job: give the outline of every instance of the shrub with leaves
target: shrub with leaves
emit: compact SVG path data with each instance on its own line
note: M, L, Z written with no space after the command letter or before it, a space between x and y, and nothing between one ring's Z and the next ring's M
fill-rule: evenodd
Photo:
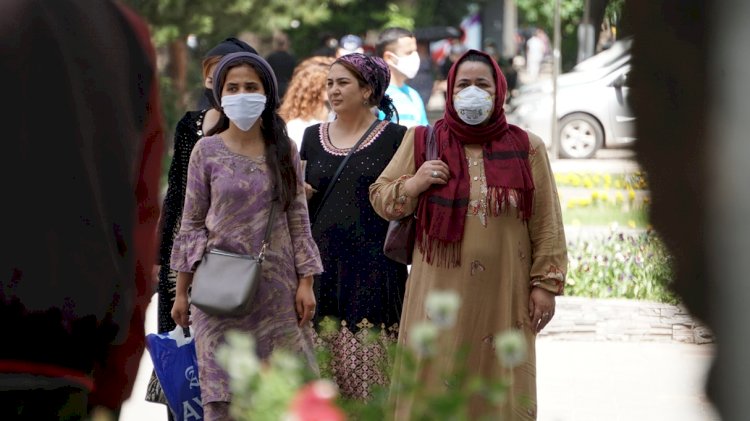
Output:
M239 421L251 420L286 421L341 421L345 420L380 421L393 419L395 408L394 396L414 400L409 419L429 421L439 419L469 421L468 409L470 401L476 396L481 396L493 403L503 404L512 379L487 379L469 374L464 351L455 355L455 368L443 376L448 387L430 388L417 380L418 367L437 353L436 344L441 331L454 325L461 298L453 291L434 291L426 299L426 310L436 319L416 325L410 332L410 343L405 347L394 345L389 351L391 364L398 361L399 372L390 388L375 386L370 400L346 399L337 393L334 383L329 380L312 378L299 359L283 350L275 350L268 361L261 362L255 355L255 343L250 335L238 332L227 332L226 343L217 350L217 360L229 372L232 395L231 414ZM494 343L498 358L503 366L510 369L523 363L527 356L525 339L520 332L511 330L497 334ZM423 358L421 364L417 363L418 357Z
M648 300L677 304L677 298L667 289L672 277L672 260L655 231L649 230L643 232L625 233L614 227L605 235L596 235L582 236L568 244L569 265L566 283L566 295L599 298L622 298Z

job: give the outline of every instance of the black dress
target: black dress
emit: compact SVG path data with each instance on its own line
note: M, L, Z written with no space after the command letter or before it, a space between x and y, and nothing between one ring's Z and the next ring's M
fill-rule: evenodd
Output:
M203 137L203 122L207 110L187 112L177 124L174 137L173 155L168 174L168 185L162 208L162 213L160 221L160 243L158 260L160 267L158 286L158 333L168 332L174 329L176 325L171 316L171 310L175 297L176 273L170 269L170 259L174 237L179 232L185 195L188 166L191 153L198 140Z
M385 121L379 124L351 157L323 207L316 215L322 197L339 165L348 151L336 148L328 137L328 122L306 128L301 149L301 158L306 161L306 182L318 191L309 201L313 236L321 253L325 272L314 281L317 304L315 326L321 332L321 322L325 317L342 323L334 333L326 329L325 339L318 342L333 352L332 371L343 394L356 397L369 397L369 384L384 384L387 377L376 366L380 358L384 356L385 347L368 345L364 334L373 330L389 342L395 340L400 320L406 281L408 275L406 266L386 258L382 250L389 222L376 214L369 201L369 187L387 166L400 144L407 128Z
M188 166L191 153L198 140L203 137L203 123L207 110L188 111L176 125L174 138L173 155L168 174L168 188L162 206L159 230L160 245L157 260L160 266L157 289L158 297L158 332L162 333L172 331L176 326L171 316L171 309L175 298L176 284L176 272L170 269L170 259L174 237L179 232L185 195ZM155 402L167 403L156 378L153 374L148 386L146 399Z

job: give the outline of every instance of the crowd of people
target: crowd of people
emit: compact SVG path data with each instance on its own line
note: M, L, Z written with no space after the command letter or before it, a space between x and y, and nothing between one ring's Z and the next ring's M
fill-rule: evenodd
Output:
M19 147L11 148L7 180L34 165L34 189L21 183L8 186L18 203L5 229L18 244L2 258L8 278L0 280L0 311L14 332L40 333L38 339L3 348L0 358L0 413L6 419L85 419L97 405L116 411L130 392L144 343L143 321L150 273L157 275L159 332L193 326L205 420L231 420L229 374L216 362L216 351L229 329L252 333L261 360L282 347L300 357L311 373L319 373L316 348L329 352L333 377L344 397L368 400L375 385L387 386L400 367L384 367L388 343L406 344L410 328L429 318L424 299L431 290L454 290L462 302L456 323L439 342L438 365L418 363L420 380L434 390L445 386L437 369L447 367L460 347L468 347L471 374L494 378L504 375L490 337L509 328L521 332L530 351L525 363L515 369L509 399L499 406L479 397L471 403L471 417L502 416L508 419L536 419L534 337L555 315L555 296L562 294L567 264L565 237L555 184L543 140L505 121L504 107L509 85L497 57L475 49L457 51L446 70L444 115L430 126L422 94L406 83L419 74L424 56L413 32L403 28L383 29L373 51L366 51L359 36L348 34L324 53L296 62L285 36L274 37L275 51L265 58L249 44L231 36L209 50L202 61L205 109L187 111L175 129L166 195L159 211L157 198L162 142L153 50L144 23L128 10L109 0L86 12L102 18L89 37L75 36L68 23L85 17L76 0L55 6L42 1L8 1L17 18L30 20L23 42L49 46L48 54L33 54L21 44L0 63L0 73L23 83L11 87L26 106L18 107L9 128ZM193 275L207 250L219 249L247 256L264 248L262 280L251 310L238 316L209 314L189 304ZM413 214L416 218L416 239L411 266L388 259L382 250L390 222ZM38 124L35 101L50 94L55 89L53 109L70 114L61 126ZM76 78L50 84L45 65L58 64ZM151 376L147 400L165 403L157 377ZM48 208L55 204L47 225L39 225L30 207ZM395 418L408 420L412 402L399 398ZM438 149L438 159L426 159L427 132ZM40 352L43 340L55 340L59 353ZM365 337L374 329L381 331L380 342ZM268 227L271 234L267 250L262 244ZM111 88L104 95L91 85ZM108 47L124 53L114 58Z

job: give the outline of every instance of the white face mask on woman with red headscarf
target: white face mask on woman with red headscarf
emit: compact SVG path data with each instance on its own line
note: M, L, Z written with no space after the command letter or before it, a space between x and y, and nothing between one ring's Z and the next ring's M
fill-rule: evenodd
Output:
M470 85L454 95L453 105L460 119L467 124L472 125L477 125L483 123L491 115L494 108L494 100L493 95L482 89L474 85Z

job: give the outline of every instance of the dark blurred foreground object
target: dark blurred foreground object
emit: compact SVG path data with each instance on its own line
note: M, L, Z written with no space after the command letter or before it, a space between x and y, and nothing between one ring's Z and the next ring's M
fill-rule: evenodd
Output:
M670 286L681 298L691 313L707 323L716 337L716 356L708 377L707 393L723 420L747 420L750 416L750 366L746 363L750 350L750 337L748 333L750 290L747 273L747 259L750 248L750 199L748 195L750 143L747 138L750 127L746 112L750 106L750 85L747 81L750 64L747 42L750 30L746 23L750 15L750 4L745 0L676 0L648 2L626 2L623 18L629 25L620 25L619 32L633 32L631 87L631 102L637 118L637 140L635 147L639 163L647 175L652 196L651 221L674 257L675 279Z
M110 0L3 0L0 4L0 76L5 82L4 93L14 104L2 113L5 143L0 174L5 200L1 228L6 244L0 256L0 319L3 323L4 340L0 350L0 419L73 420L86 418L90 407L105 407L116 413L132 389L144 346L144 315L152 292L149 277L155 254L154 234L158 215L158 185L163 145L158 88L155 77L155 55L145 23L131 11Z

